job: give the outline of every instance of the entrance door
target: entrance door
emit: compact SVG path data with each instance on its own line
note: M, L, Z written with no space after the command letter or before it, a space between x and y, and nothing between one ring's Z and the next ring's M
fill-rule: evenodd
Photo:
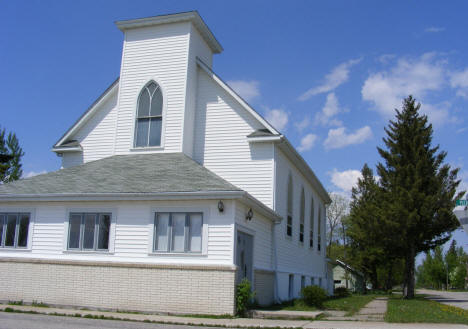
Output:
M241 282L243 278L247 278L253 285L252 279L253 261L253 236L239 231L237 231L237 236L236 259L236 264L239 268L237 272L237 283Z

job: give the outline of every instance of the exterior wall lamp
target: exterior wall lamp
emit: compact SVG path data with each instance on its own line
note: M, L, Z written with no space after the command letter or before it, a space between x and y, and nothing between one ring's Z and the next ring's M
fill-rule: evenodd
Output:
M224 212L224 203L220 200L218 203L218 209L220 213Z
M246 220L250 221L251 219L252 221L253 213L253 212L251 208L250 208L246 215Z

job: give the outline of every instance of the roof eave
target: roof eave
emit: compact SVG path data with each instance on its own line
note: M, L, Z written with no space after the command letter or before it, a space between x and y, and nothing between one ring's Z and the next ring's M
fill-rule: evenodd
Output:
M313 171L304 159L290 143L286 137L282 136L281 141L278 145L286 154L292 161L301 171L305 176L311 182L313 186L317 188L319 194L323 199L325 204L330 204L332 201L328 193L322 184Z
M119 77L99 96L96 100L75 122L64 134L53 146L52 149L60 147L62 143L63 143L85 123L91 117L94 112L99 106L101 104L107 100L112 93L117 90L120 77Z
M136 19L117 21L115 23L118 28L123 32L127 30L136 28L154 26L158 25L182 22L191 22L197 29L215 54L222 53L223 48L212 32L200 16L197 11L192 11L188 12L183 12L174 14L155 16Z
M252 207L261 214L275 222L279 222L283 219L281 216L245 191L240 190L238 191L208 191L186 192L172 192L150 193L64 193L42 194L0 194L0 202L25 201L45 202L56 201L154 201L177 200L233 200L237 199Z
M199 67L207 74L222 88L230 95L243 107L252 115L262 124L274 135L280 135L280 133L264 118L257 112L239 95L228 85L217 75L214 73L212 69L199 58L197 56L196 60Z
M276 136L270 136L252 137L247 137L247 141L250 142L254 143L261 142L275 142L282 141L280 140L284 137L282 135L278 135Z

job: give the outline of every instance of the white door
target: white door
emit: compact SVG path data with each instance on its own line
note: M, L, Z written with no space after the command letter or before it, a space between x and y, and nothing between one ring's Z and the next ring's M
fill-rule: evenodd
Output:
M237 277L237 283L241 282L245 277L253 284L252 280L253 278L253 236L239 231L237 231L236 261L236 265L238 266Z

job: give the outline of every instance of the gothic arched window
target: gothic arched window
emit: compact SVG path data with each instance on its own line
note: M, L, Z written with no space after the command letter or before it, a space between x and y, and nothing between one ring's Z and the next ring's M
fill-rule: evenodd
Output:
M162 117L163 98L160 86L155 81L150 81L141 91L138 99L136 123L135 136L135 147L161 146Z

